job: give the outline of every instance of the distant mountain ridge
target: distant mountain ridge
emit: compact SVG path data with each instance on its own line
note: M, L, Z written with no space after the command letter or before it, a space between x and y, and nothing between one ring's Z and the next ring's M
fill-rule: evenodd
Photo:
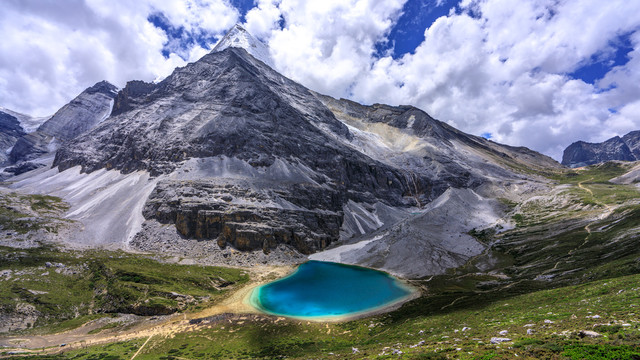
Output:
M613 160L624 161L636 161L640 160L640 131L632 131L622 137L617 136L600 143L590 143L582 141L575 142L565 149L563 155L562 164L573 168L590 165Z

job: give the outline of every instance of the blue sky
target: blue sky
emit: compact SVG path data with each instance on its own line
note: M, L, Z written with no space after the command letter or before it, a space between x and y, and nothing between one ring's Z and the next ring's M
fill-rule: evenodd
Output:
M0 106L38 116L50 115L92 84L105 79L122 88L131 79L152 81L164 78L176 68L207 54L228 29L238 22L268 45L276 70L315 91L364 103L411 104L464 131L510 145L525 146L559 159L564 148L576 140L598 142L640 128L640 2L624 0L384 0L136 0L72 0L53 3L39 0L7 0L0 3Z
M445 0L441 1L431 0L410 0L405 3L402 9L402 14L392 28L389 34L387 42L382 42L377 44L376 49L380 55L391 49L393 58L398 58L407 53L413 52L424 40L424 30L430 26L436 19L449 13L451 8L455 8L459 1L455 0Z
M253 0L230 0L231 5L235 7L239 12L240 16L239 20L241 21L239 22L244 22L246 21L245 16L249 10L250 10L255 6Z
M618 36L609 42L609 47L593 55L587 59L574 71L568 75L574 78L583 80L585 83L595 84L597 80L601 79L610 71L615 67L626 65L630 59L629 55L633 50L630 38L631 33L627 33Z
M407 53L411 52L424 41L424 29L428 28L437 18L447 15L451 8L455 8L459 1L455 0L444 0L440 2L436 0L408 0L402 8L402 14L391 29L386 40L376 44L377 55L383 55L390 51L394 58L398 58ZM217 37L209 37L194 33L187 33L183 27L176 27L161 13L153 13L148 18L149 22L166 32L170 40L163 50L163 56L168 57L174 49L168 45L178 42L181 49L188 50L195 42L204 47L208 43L216 42ZM239 11L239 23L246 22L245 15L256 6L253 0L230 0L230 4Z

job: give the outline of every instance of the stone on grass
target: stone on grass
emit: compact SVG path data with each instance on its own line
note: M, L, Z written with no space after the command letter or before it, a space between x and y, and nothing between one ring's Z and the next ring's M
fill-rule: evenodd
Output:
M578 335L582 338L587 337L596 338L594 337L599 337L602 335L599 333L594 331L588 330L581 330Z
M498 344L504 342L508 342L513 341L509 338L501 337L492 337L490 341L492 345L493 344Z

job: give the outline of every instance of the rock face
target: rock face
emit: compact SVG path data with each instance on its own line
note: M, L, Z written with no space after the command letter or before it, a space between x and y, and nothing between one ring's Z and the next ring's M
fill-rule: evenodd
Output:
M613 160L626 161L635 161L640 160L640 131L633 131L622 137L617 136L600 143L590 143L579 141L572 144L564 150L562 164L571 167L578 167L590 165Z
M59 110L52 118L41 125L37 130L52 136L61 141L66 141L72 139L96 126L100 122L110 115L111 103L115 96L118 88L106 81L101 81L90 87L85 90L69 103Z
M0 307L0 333L4 333L6 332L26 329L32 327L41 315L41 313L32 305L27 303L17 302L14 309L8 309Z
M39 163L27 162L23 162L17 165L5 168L4 173L7 173L15 176L46 166L45 164Z
M39 126L37 130L18 139L8 156L11 163L35 159L40 155L55 151L61 143L72 139L96 126L110 114L113 101L117 90L115 86L104 80L85 90L69 103L63 107L49 119Z
M410 106L362 105L317 94L281 75L243 49L231 46L206 55L198 61L179 69L160 83L129 82L116 96L111 116L90 131L64 143L56 154L54 163L61 171L76 166L89 173L102 169L118 170L124 174L145 170L158 181L144 206L143 215L147 221L174 225L178 234L184 238L215 240L220 247L230 246L240 250L261 250L268 252L283 244L307 254L319 251L337 240L369 233L405 218L411 209L422 208L452 187L477 188L497 178L510 181L522 178L514 169L520 166L560 166L552 160L527 149L506 147L459 131ZM140 233L139 239L150 238Z
M10 115L16 118L19 122L21 127L25 133L30 133L35 131L41 125L46 121L51 118L51 116L37 117L32 116L20 113L6 108L0 107L0 112Z
M20 125L20 123L16 117L0 110L0 164L6 162L7 158L7 151L11 149L15 145L19 138L25 135L25 131Z
M328 210L328 208L339 208L339 204L331 205L332 199L321 189L305 189L301 183L298 189L281 190L271 189L259 191L249 189L241 184L230 182L226 183L213 179L197 181L163 181L157 185L145 206L143 214L148 219L154 219L162 223L173 223L180 234L186 238L207 239L217 239L218 244L222 249L228 244L239 250L263 249L266 253L280 244L287 244L306 254L325 248L332 240L337 239L342 221L342 213ZM310 198L317 199L318 208L305 204ZM309 197L295 197L306 193ZM276 199L276 203L266 204ZM284 206L287 202L292 206Z

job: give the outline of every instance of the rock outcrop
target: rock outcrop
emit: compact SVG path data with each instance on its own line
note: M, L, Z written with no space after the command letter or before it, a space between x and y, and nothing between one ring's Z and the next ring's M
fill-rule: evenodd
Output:
M218 180L210 179L198 181L163 181L157 185L146 204L143 214L148 219L154 219L161 223L173 223L180 234L186 238L207 239L217 239L218 244L222 249L228 244L239 250L245 251L259 249L268 252L281 244L287 244L307 254L323 249L338 237L342 221L342 213L329 210L327 208L340 208L339 204L331 204L334 200L322 188L312 189L304 189L302 184L296 184L298 192L293 188L288 191L273 189L258 191L250 189L237 183L224 183ZM308 201L313 201L318 207L309 206ZM294 195L303 193L308 195L302 198Z
M0 307L0 333L6 333L6 332L22 330L30 328L34 326L37 320L41 317L41 313L31 304L22 302L17 302L14 307L4 306Z
M6 162L7 158L7 152L15 145L19 138L25 135L25 131L20 125L19 120L14 116L0 110L0 164Z

